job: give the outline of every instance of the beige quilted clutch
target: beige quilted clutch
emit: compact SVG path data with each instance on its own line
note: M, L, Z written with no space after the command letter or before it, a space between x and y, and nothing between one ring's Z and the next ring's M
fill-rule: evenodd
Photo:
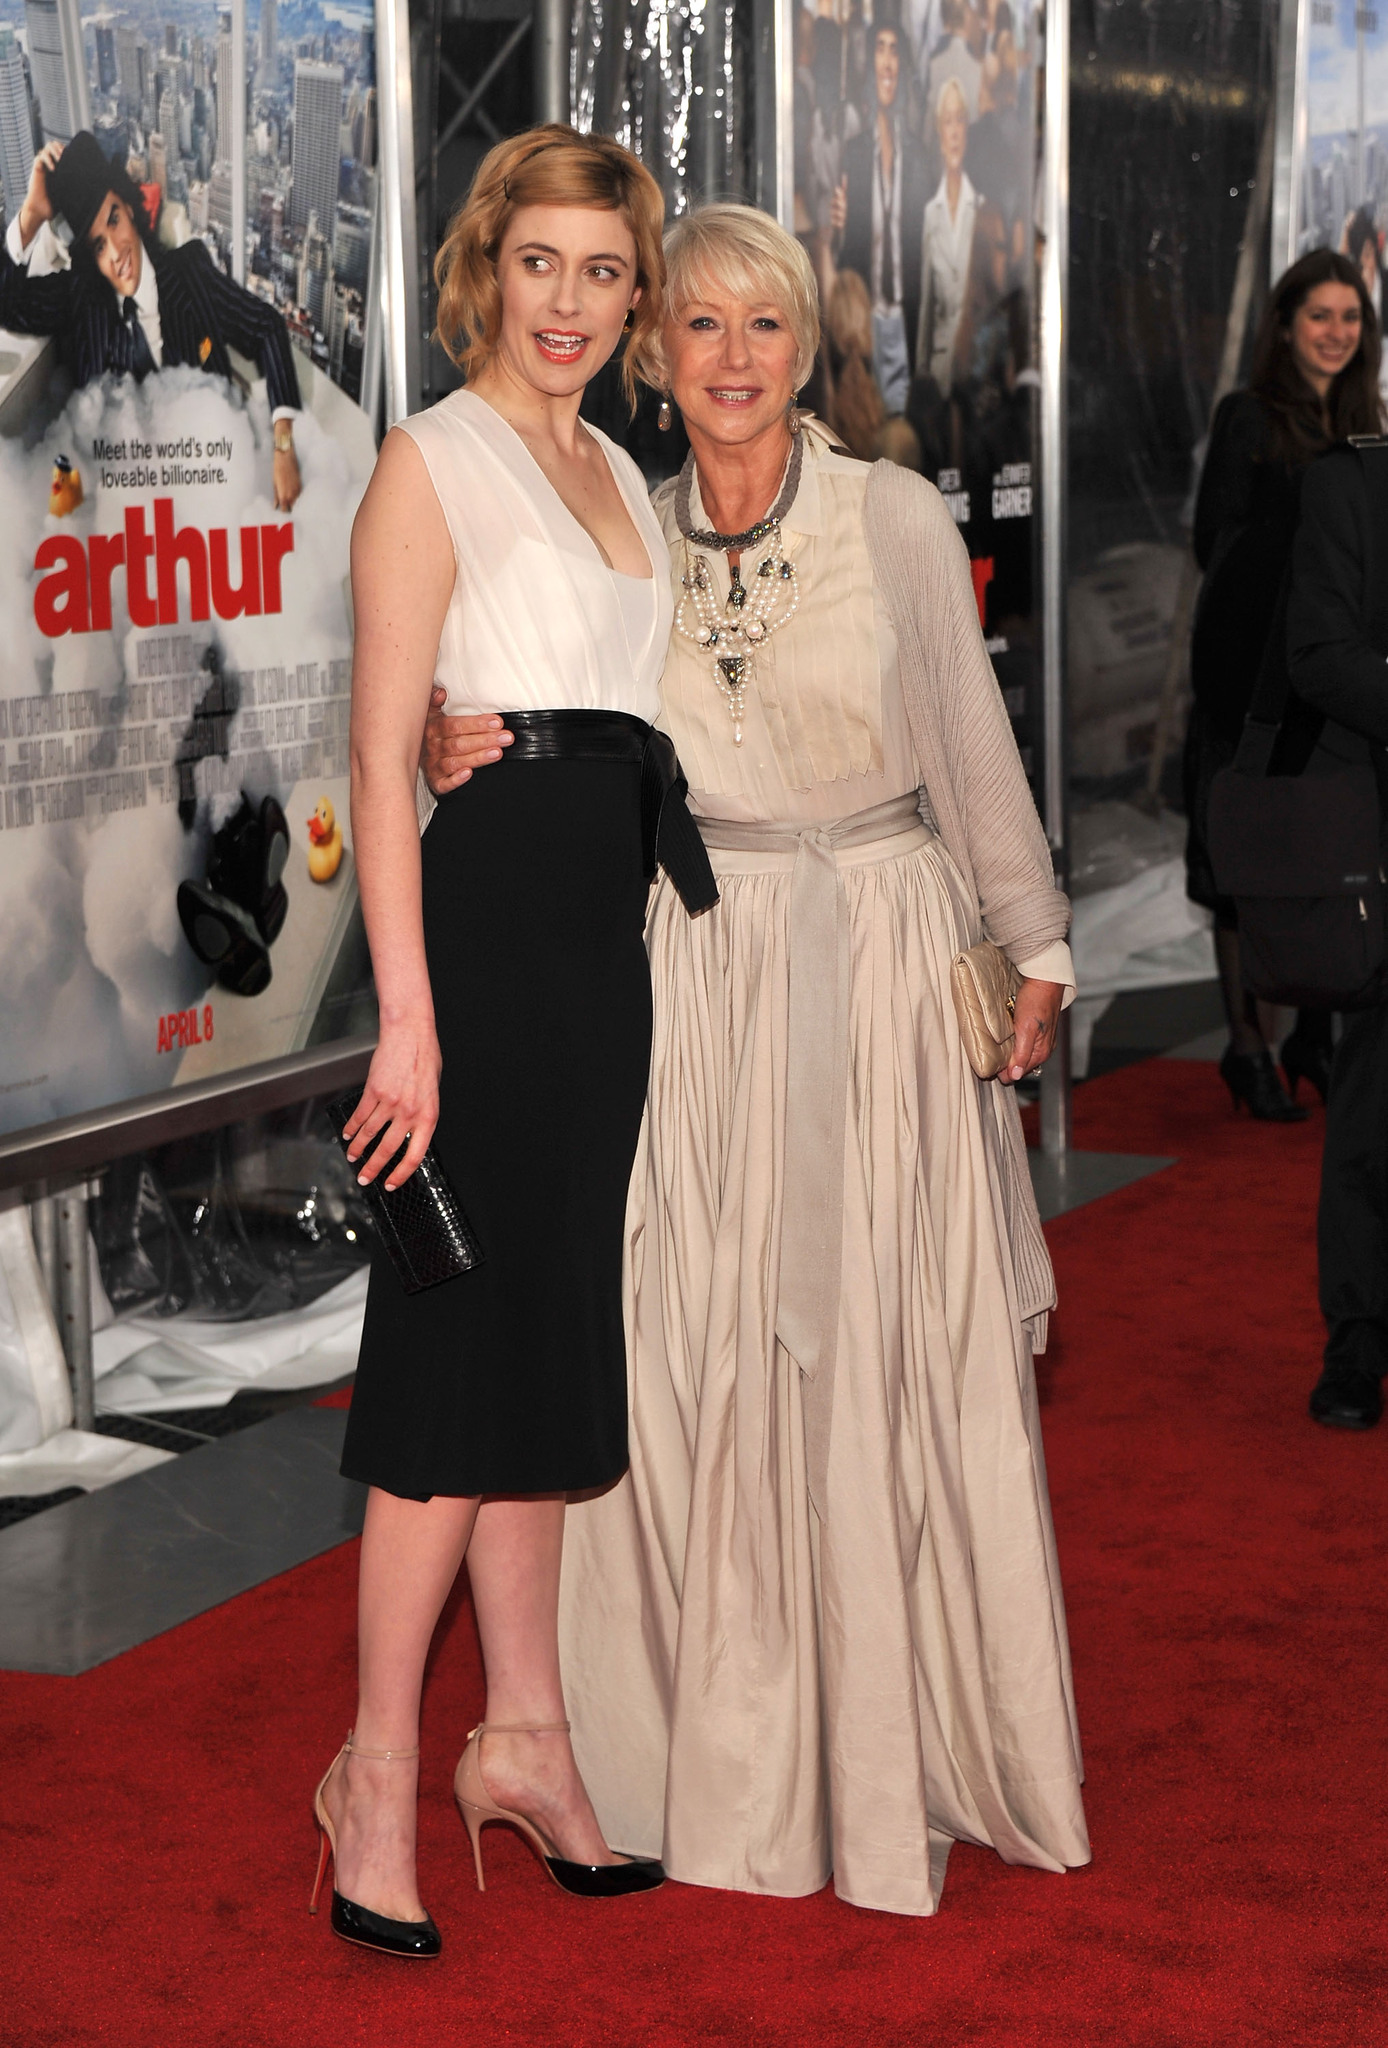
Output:
M951 989L965 1052L976 1074L983 1079L993 1079L1011 1058L1014 1042L1013 1011L1022 979L1016 967L998 947L986 940L957 955L951 965Z

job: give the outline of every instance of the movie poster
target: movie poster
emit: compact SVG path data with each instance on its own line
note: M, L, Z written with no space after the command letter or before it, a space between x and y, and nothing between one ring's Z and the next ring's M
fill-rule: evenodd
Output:
M370 987L356 906L347 786L351 627L348 549L351 522L375 460L374 424L360 405L375 196L375 40L372 14L341 2L164 9L147 0L83 15L74 0L15 0L0 27L0 157L5 217L0 259L0 633L0 1133L283 1055L368 1026Z
M1032 719L1038 715L1040 660L1033 610L1033 466L1036 120L1040 9L1030 0L797 0L794 99L795 229L810 254L820 283L825 341L813 389L806 393L854 453L915 467L937 484L968 545L981 621L1028 772L1034 769Z
M1388 11L1356 4L1354 0L1311 0L1302 59L1305 129L1297 197L1297 254L1319 247L1334 247L1361 266L1380 321L1383 307L1383 241L1388 219Z

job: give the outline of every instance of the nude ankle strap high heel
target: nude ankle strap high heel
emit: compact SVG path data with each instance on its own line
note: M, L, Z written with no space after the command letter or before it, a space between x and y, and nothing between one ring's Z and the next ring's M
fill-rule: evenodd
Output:
M499 1807L487 1792L480 1765L481 1738L488 1733L568 1733L570 1723L517 1725L484 1722L471 1732L455 1773L454 1795L472 1844L479 1891L485 1889L480 1832L489 1820L512 1825L537 1850L555 1883L571 1894L591 1898L625 1896L658 1888L666 1879L662 1863L654 1859L630 1857L610 1865L583 1865L564 1858L533 1822L517 1812Z
M441 1936L429 1914L421 1922L392 1920L343 1897L333 1884L331 1926L340 1937L386 1954L422 1959L437 1957L441 1950ZM317 1870L309 1905L310 1913L316 1914L319 1894L330 1856L336 1877L336 1833L322 1796L332 1771L349 1755L390 1762L415 1760L420 1754L418 1747L404 1751L366 1749L354 1744L351 1731L316 1789L313 1808L320 1835L320 1850Z

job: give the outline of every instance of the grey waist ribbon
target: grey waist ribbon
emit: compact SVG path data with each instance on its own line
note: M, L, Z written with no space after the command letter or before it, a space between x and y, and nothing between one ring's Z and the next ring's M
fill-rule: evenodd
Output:
M817 827L698 818L696 822L709 849L794 854L790 895L789 948L789 1014L783 1202L776 1336L800 1368L810 1497L821 1520L826 1519L827 1475L841 1288L845 1144L848 1088L850 947L847 902L837 860L837 852L895 838L917 842L924 830L916 796L911 793Z

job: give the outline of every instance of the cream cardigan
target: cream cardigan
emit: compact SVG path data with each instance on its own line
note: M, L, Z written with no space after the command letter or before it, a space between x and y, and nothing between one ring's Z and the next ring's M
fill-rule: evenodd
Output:
M866 538L874 573L897 635L899 670L915 752L924 778L923 803L977 904L982 932L1018 963L1040 954L1069 930L1069 900L1056 888L1049 852L981 632L966 548L938 491L917 474L881 461L870 471L864 509ZM1014 1088L988 1082L1001 1141L1005 1218L1023 1318L1029 1322L1034 1350L1045 1348L1047 1312L1056 1302L1054 1279L1032 1188Z

